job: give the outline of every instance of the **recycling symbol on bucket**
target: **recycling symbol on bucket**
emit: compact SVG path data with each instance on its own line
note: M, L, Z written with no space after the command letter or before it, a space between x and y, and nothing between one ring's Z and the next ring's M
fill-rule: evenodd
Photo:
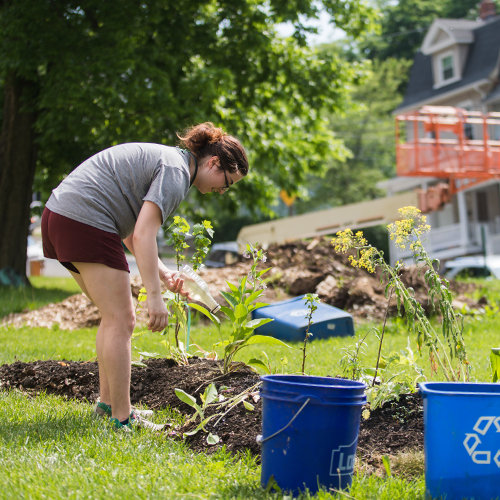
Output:
M491 464L491 459L492 451L477 450L478 446L482 444L482 442L478 435L479 434L485 436L493 423L496 428L496 433L500 432L500 417L490 416L479 417L473 428L478 434L474 433L466 433L466 437L463 444L469 455L474 463L482 465L487 465ZM494 456L493 460L500 469L500 448Z

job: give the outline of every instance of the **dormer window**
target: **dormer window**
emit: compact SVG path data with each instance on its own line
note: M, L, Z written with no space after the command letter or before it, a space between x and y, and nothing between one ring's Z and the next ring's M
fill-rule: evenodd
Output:
M458 59L457 50L452 49L436 55L434 59L434 75L435 84L432 88L439 88L457 81L461 79L460 70L457 63Z
M454 76L453 60L453 56L451 54L445 56L441 58L440 62L441 68L442 81L443 83L453 78Z

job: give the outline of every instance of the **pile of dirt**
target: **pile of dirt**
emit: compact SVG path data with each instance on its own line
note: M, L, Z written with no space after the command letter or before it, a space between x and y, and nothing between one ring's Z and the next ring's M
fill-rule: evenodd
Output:
M174 395L176 387L195 397L201 406L200 396L209 384L215 383L221 402L247 391L247 400L254 408L250 410L241 402L229 410L225 408L222 418L214 418L206 427L208 431L220 437L220 443L211 446L206 441L207 435L203 430L185 439L192 449L210 453L223 447L235 453L248 450L256 456L260 456L260 447L255 440L262 430L262 403L256 386L260 380L260 376L247 366L239 364L235 370L226 375L222 375L219 361L193 358L188 365L178 365L171 359L151 359L146 362L147 368L132 367L131 396L132 404L143 405L156 410L168 407L176 409L185 416L193 416L194 410ZM423 450L423 409L421 397L417 394L399 396L399 400L388 403L372 412L367 420L361 419L358 447L358 454L362 461L376 468L381 455L395 455L411 450ZM6 390L17 389L33 395L43 392L94 403L99 397L98 366L95 362L54 361L49 360L26 363L18 362L0 367L0 389ZM196 424L192 422L180 428L169 427L166 432L169 438L182 439L183 433L193 429ZM213 414L213 410L208 410L206 416Z
M281 245L272 245L267 250L267 262L259 264L259 269L270 267L270 271L265 275L268 286L262 299L270 303L308 293L317 293L323 302L351 313L356 320L371 321L380 321L384 316L387 306L387 300L384 294L386 284L380 273L370 274L366 270L352 267L348 260L348 256L336 253L328 238L316 238L311 241L298 241ZM61 329L71 330L98 325L100 318L98 310L84 295L80 294L70 297L59 304L51 304L34 311L26 311L5 317L2 323L16 326L51 327L57 323ZM230 291L226 281L237 284L238 280L250 272L252 261L244 258L242 262L222 268L204 268L200 274L207 283L213 297L222 305L226 305L220 291ZM431 314L431 307L428 301L428 288L423 276L424 272L414 267L409 267L402 270L401 277L406 286L413 288L416 300ZM452 281L449 288L456 294L455 305L460 310L464 305L472 309L484 307L487 303L485 298L476 301L465 295L471 293L476 287L472 284L459 283ZM142 286L139 276L131 279L132 294L136 299ZM389 307L389 315L397 315L396 299L392 298ZM146 323L147 313L139 308L138 323Z
M48 328L58 325L60 329L72 331L77 329L94 327L99 325L101 320L101 314L95 305L82 293L73 295L58 303L52 303L35 310L26 310L20 313L12 313L2 318L2 324L6 326L13 326L17 328L24 326ZM146 310L136 309L138 323L147 323L147 314ZM131 288L135 298L137 298L139 288L141 288L139 279L134 278Z
M387 282L378 269L374 274L368 273L365 269L355 268L349 263L349 254L339 254L335 252L329 238L316 238L311 241L298 241L282 245L272 245L267 250L269 262L273 267L272 271L275 278L273 285L283 288L295 296L307 293L317 293L324 302L349 312L356 318L374 321L382 319L387 308L387 300L384 293ZM405 286L413 288L415 297L428 313L432 313L432 306L428 301L428 286L424 280L425 269L419 270L415 265L403 269L400 275ZM471 308L482 308L486 303L486 297L478 302L464 295L475 290L475 285L451 281L450 288L457 296L456 308L461 308L464 304ZM397 315L396 299L392 297L389 309L389 315Z

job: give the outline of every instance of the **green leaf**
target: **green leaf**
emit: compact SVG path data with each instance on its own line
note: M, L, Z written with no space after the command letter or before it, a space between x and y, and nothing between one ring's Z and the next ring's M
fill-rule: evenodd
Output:
M228 286L232 292L238 292L238 287L228 281L226 281L226 282Z
M200 312L209 318L213 323L220 324L220 320L214 315L204 307L198 304L192 303L188 303L188 306Z
M245 343L245 345L264 344L283 346L288 348L292 348L290 346L280 340L270 336L258 335L252 335Z
M234 311L234 315L236 320L240 320L246 318L248 315L248 308L243 304L239 304L235 307Z
M140 361L135 361L134 359L131 363L131 367L132 366L138 367L145 368L148 366Z
M230 305L234 308L238 305L238 300L230 294L226 292L222 291L220 293Z
M214 445L218 443L219 443L220 439L219 436L209 433L206 440L208 445Z
M256 299L261 295L262 295L264 291L261 289L260 289L251 294L250 296L245 299L245 305L249 305Z
M391 472L391 466L389 458L386 454L382 458L383 465L386 473L388 477L391 477L392 473Z
M243 403L245 408L249 411L252 411L256 408L251 403L246 400L244 400Z
M225 306L221 306L221 311L224 312L233 323L235 322L235 318L233 310Z
M206 406L214 401L218 396L217 390L215 384L211 383L205 390L203 396L204 406Z
M269 268L262 270L258 272L257 271L257 276L260 277L266 273L272 268L270 266Z
M184 391L176 388L175 391L176 396L182 401L195 409L201 415L199 416L203 415L203 412L200 406L196 403L196 399L192 396L188 394Z
M245 328L249 328L254 329L258 328L258 327L268 323L274 321L273 319L269 318L257 318L247 322L244 326Z
M265 307L269 305L269 303L265 303L259 302L258 303L252 304L255 309L262 308L260 307Z
M154 357L159 355L159 353L142 352L137 353L145 357Z
M500 379L500 348L491 348L490 359L491 363L492 375L492 382L497 383Z
M266 373L270 374L269 366L265 364L262 360L255 358L253 358L248 361L247 360L247 365L259 367L263 369Z

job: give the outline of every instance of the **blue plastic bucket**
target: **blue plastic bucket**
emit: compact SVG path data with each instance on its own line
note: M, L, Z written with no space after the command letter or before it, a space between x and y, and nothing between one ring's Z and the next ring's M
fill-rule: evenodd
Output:
M328 488L343 489L351 485L359 430L361 408L366 403L365 384L349 380L332 378L294 375L266 375L261 377L263 383L261 387L262 405L262 462L261 485L265 488L272 475L282 490L291 492L295 495L307 488L313 494L322 486Z
M442 497L448 500L460 500L464 499L485 500L500 498L500 384L424 382L419 384L424 403L424 433L426 494L434 499Z

